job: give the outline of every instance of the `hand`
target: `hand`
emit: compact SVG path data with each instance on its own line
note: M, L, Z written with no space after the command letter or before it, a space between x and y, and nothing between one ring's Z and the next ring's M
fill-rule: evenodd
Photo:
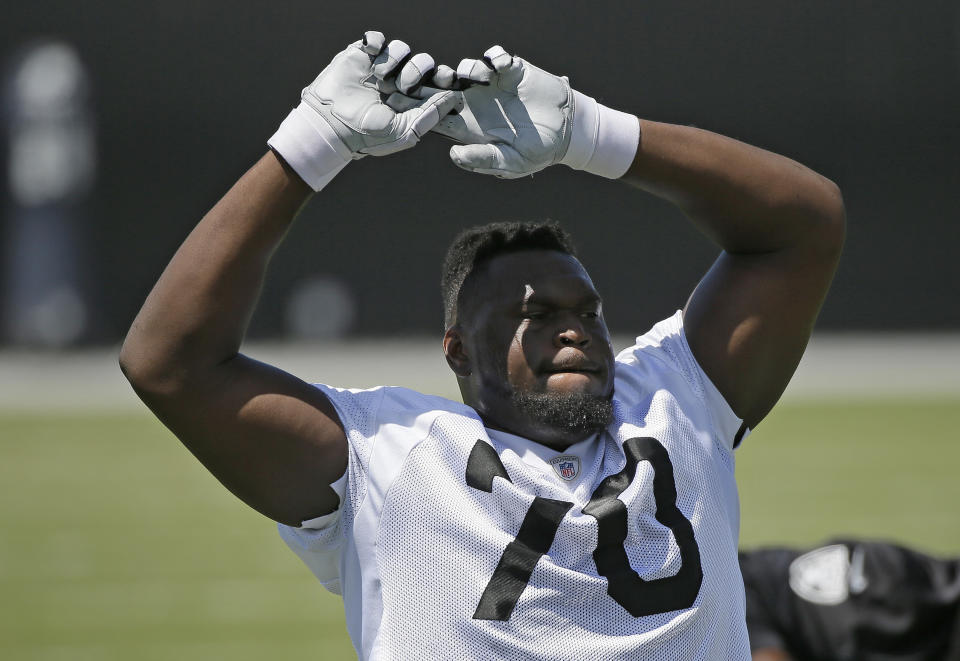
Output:
M351 160L368 155L382 156L411 147L444 116L462 104L462 95L456 91L438 89L398 113L385 102L390 95L413 90L435 70L434 59L424 52L409 57L411 50L406 43L396 40L387 43L383 33L369 30L362 40L355 42L339 53L311 84L303 90L301 104L294 110L268 142L314 190L318 190Z
M593 99L572 89L567 78L554 75L508 53L498 45L486 50L482 60L463 59L454 74L442 66L434 78L437 85L448 88L463 88L464 106L458 112L442 119L432 130L464 144L450 148L450 157L458 166L471 171L506 178L523 177L557 163L612 178L622 177L632 161L639 139L639 122L635 117L602 106ZM424 97L437 92L437 88L423 87L417 96ZM396 99L390 99L397 109L407 107Z
M303 90L302 99L332 127L354 158L370 155L381 156L411 147L445 115L461 103L459 95L451 91L437 91L416 107L397 113L383 102L384 96L400 91L407 92L420 84L421 80L435 69L434 59L426 53L417 53L398 70L398 65L410 55L410 46L396 39L387 44L383 33L369 30L362 40L352 44L336 56L311 85Z
M457 69L457 79L476 83L464 92L464 106L458 114L443 119L433 130L464 144L450 148L450 157L459 167L472 171L507 178L514 178L528 175L561 161L569 146L574 108L573 93L567 78L555 76L517 57L511 57L502 47L494 46L485 53L483 60L463 59Z

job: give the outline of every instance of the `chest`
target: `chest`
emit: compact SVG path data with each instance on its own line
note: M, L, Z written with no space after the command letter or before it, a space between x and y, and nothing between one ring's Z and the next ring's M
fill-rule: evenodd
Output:
M479 422L471 423L458 419L438 420L428 437L412 450L387 491L377 536L377 556L385 578L393 577L397 583L409 582L443 600L450 594L460 595L455 606L467 618L507 622L518 608L559 614L572 609L571 617L582 618L584 601L599 604L588 611L609 620L611 613L628 618L655 617L694 606L704 585L729 572L729 558L735 558L736 527L729 514L736 506L732 475L717 456L709 433L667 406L663 416L647 408L640 413L623 410L595 454L580 461L578 486L571 490L560 481L553 465L534 466L491 440Z

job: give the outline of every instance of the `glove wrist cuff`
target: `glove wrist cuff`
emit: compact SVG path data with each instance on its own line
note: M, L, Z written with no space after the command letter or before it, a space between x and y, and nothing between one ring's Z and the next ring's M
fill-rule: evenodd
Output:
M574 169L582 170L608 178L615 179L623 176L629 168L637 151L640 135L639 121L637 117L607 107L573 89L574 110L571 128L571 139L566 153L560 162Z
M307 104L303 102L293 109L268 141L268 145L283 157L286 162L315 192L325 187L343 167L352 160L349 150L325 120Z

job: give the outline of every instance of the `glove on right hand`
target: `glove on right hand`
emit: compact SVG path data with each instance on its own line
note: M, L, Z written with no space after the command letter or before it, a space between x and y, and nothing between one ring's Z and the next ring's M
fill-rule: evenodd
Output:
M411 147L445 115L463 103L461 93L449 90L437 90L397 113L383 100L401 92L408 92L434 71L434 59L426 53L418 53L398 67L410 54L410 47L399 39L386 43L383 33L368 30L363 40L355 42L339 53L311 84L303 90L301 104L295 108L268 142L314 190L319 190L351 160L370 155L381 156Z

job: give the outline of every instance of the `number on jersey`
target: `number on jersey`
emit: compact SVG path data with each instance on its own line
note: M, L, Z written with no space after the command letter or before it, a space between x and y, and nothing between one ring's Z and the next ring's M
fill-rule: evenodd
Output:
M690 522L677 507L673 466L666 448L656 439L649 437L631 438L622 445L627 461L623 471L603 479L582 511L598 521L598 543L593 555L599 574L608 579L608 595L635 617L688 608L693 605L701 586L703 576L699 550ZM536 496L525 516L515 539L506 547L474 613L474 619L508 621L540 558L552 545L561 521L574 503ZM630 567L624 543L628 532L627 507L618 497L634 480L640 461L649 461L654 471L653 488L657 521L671 530L680 550L682 567L676 575L653 580L644 580ZM511 480L496 451L487 442L477 440L467 461L466 482L472 487L492 494L493 477Z

